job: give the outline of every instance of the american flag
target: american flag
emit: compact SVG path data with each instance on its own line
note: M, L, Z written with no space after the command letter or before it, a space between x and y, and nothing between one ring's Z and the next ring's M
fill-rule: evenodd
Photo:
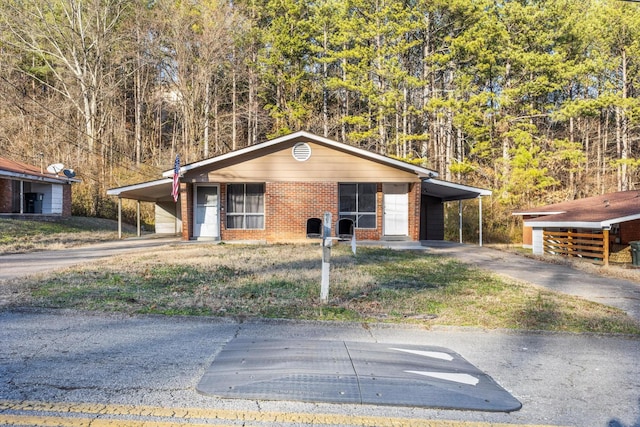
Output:
M179 155L176 155L176 157L174 167L173 184L171 193L175 202L177 202L179 194L179 184L180 164L180 160Z

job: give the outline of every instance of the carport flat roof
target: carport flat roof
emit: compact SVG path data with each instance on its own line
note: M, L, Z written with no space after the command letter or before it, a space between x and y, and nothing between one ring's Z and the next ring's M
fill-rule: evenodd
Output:
M166 201L171 201L172 178L166 178L158 180L111 189L107 191L107 195L116 196L122 198L151 202ZM439 198L445 201L450 201L471 199L483 196L490 196L492 192L488 190L431 178L422 180L422 194Z
M107 190L107 194L111 196L115 196L122 198L151 202L172 201L171 191L173 179L171 178L163 178L163 179L125 186Z
M483 196L489 196L493 193L489 190L488 190L442 180L432 178L428 178L422 180L422 194L439 198L445 201L450 201L471 199Z

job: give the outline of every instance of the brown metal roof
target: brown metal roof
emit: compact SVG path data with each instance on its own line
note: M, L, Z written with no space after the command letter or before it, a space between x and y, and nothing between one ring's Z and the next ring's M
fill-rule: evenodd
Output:
M531 216L536 217L524 221L528 224L535 223L563 226L571 225L576 226L604 226L640 218L640 190L632 190L612 193L586 198L517 211L512 215Z

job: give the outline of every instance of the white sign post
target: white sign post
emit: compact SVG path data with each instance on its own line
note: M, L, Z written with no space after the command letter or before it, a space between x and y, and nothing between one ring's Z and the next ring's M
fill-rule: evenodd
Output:
M320 298L322 302L326 303L328 300L330 273L330 260L332 243L331 232L332 214L329 212L325 212L323 220L322 256L322 270L321 287Z

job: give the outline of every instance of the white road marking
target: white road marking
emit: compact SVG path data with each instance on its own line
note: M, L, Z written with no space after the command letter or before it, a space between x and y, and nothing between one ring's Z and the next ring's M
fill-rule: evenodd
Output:
M436 378L448 381L460 383L474 386L479 383L479 379L471 375L467 374L462 374L442 372L435 372L413 371L405 371L405 372Z
M392 350L423 356L442 360L451 361L454 359L450 354L442 352L425 351L419 350L414 350L398 348L389 348Z

